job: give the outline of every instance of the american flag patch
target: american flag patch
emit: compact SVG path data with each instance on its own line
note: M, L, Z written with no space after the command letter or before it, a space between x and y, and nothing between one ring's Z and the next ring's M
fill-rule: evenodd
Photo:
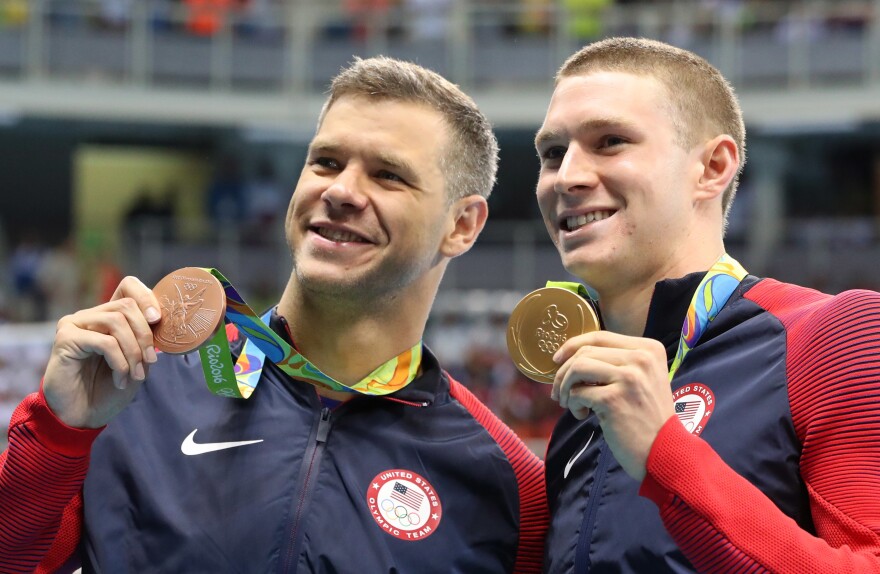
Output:
M701 402L699 401L683 401L675 404L675 411L679 419L684 422L693 418L698 412Z
M378 473L369 484L366 493L366 503L370 515L383 532L404 542L418 542L435 533L441 521L443 512L440 496L430 483L422 476L410 470L398 468L392 468Z
M673 393L674 411L677 417L689 433L699 436L703 431L716 406L714 393L707 386L697 382L693 382L683 386Z
M420 492L404 485L399 482L395 482L390 497L418 511L424 499L424 495Z

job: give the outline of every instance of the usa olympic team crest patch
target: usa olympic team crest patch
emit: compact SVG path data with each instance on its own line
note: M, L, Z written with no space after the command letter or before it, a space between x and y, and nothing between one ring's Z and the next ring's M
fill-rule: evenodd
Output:
M698 436L702 433L715 407L715 398L713 392L706 386L700 383L693 383L684 386L675 391L673 395L676 416L690 433Z
M381 472L372 480L367 492L366 500L373 518L383 531L401 540L414 541L428 537L436 531L442 516L442 507L439 496L429 482L419 474L404 469L392 469Z

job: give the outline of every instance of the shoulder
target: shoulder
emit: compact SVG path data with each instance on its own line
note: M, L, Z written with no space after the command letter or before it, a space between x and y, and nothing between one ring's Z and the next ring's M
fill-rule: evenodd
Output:
M484 404L466 388L446 374L449 381L451 398L459 403L470 415L492 438L499 448L503 451L517 476L521 488L539 488L543 490L544 484L544 462L534 454L521 439Z
M516 459L528 459L531 463L532 459L542 466L540 459L530 451L522 440L479 399L465 387L446 373L449 384L450 397L457 402L491 435L494 440L504 451L512 462Z
M786 332L786 364L791 411L799 436L804 437L807 426L837 422L841 413L853 413L849 424L854 424L855 418L877 420L880 416L874 397L880 378L880 293L864 290L851 290L833 296L797 286L764 279L745 295L781 320Z
M759 282L744 295L751 300L776 317L784 326L793 342L809 339L813 340L824 339L823 344L839 340L845 341L848 337L870 334L880 323L880 293L866 290L849 290L834 296L801 286L784 283L771 279L764 279Z
M832 297L816 290L792 284L780 282L773 279L762 279L757 282L744 294L745 298L751 300L770 313L776 316L784 323L789 324L818 308Z
M448 375L451 398L461 404L469 413L491 436L505 454L516 476L520 503L520 540L517 555L515 572L540 572L543 554L544 540L549 523L549 510L547 504L543 461L537 457L513 431L492 413L490 409L467 389Z

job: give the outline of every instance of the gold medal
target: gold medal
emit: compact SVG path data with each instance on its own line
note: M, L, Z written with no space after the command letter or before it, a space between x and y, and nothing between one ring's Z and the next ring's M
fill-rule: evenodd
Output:
M507 335L508 350L518 370L529 378L538 382L552 384L559 366L551 359L555 353L569 338L600 329L600 323L597 314L589 302L572 291L559 287L546 287L534 291L525 296L515 307L509 320Z
M204 268L186 267L168 274L152 289L162 308L162 319L152 326L154 337L154 343L158 349L166 353L175 354L189 353L203 344L222 326L226 308L226 298L222 283Z

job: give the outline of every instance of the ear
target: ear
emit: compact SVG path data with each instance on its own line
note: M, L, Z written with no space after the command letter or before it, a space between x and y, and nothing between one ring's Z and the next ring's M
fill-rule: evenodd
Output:
M446 233L440 247L440 254L449 258L454 258L467 252L472 246L484 227L488 214L488 207L486 199L479 195L471 195L455 201L449 210L449 220Z
M708 200L721 197L735 176L739 167L739 152L738 147L732 138L727 135L720 135L705 143L702 150L700 160L700 172L694 200Z

